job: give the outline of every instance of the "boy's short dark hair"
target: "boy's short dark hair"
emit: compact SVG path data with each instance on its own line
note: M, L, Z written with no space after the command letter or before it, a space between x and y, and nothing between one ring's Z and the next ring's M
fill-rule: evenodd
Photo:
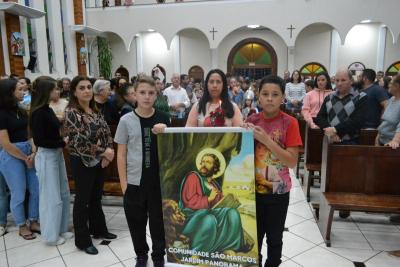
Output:
M134 86L135 91L136 91L139 85L139 84L144 83L145 83L153 87L155 87L155 81L152 77L148 76L141 76L136 82Z
M268 83L270 84L274 84L278 85L281 90L282 94L286 93L285 92L285 83L283 79L279 76L275 75L269 75L265 77L261 80L261 81L258 88L259 93L260 91L263 86L263 85Z
M304 83L305 85L310 87L314 87L314 82L315 84L314 80L310 79L308 81L307 79Z

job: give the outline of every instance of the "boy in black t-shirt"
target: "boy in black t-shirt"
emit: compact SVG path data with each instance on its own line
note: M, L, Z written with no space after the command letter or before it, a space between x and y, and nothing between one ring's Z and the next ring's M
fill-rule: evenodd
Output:
M136 267L144 267L147 263L149 247L146 241L146 230L147 220L149 219L150 232L153 244L152 249L152 259L155 267L159 267L164 266L165 243L161 202L161 196L157 149L157 139L155 134L162 132L165 127L170 124L168 114L154 109L153 105L157 97L157 93L154 80L150 77L141 77L135 86L135 91L137 102L137 109L124 115L119 122L115 137L115 141L118 145L117 160L119 176L122 190L124 194L124 208L136 255Z

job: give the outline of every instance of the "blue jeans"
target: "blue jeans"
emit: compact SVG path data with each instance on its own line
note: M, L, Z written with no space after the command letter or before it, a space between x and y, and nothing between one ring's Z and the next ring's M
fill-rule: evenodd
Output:
M44 241L49 242L56 242L60 235L68 231L68 227L70 212L70 195L68 182L62 148L55 149L51 149L39 147L35 160L35 166L39 182L39 210L41 229L41 236Z
M6 189L7 188L6 183L4 177L0 171L0 226L3 225L3 226L7 224L7 215L9 206L8 193Z
M38 220L39 216L38 208L39 204L39 190L38 179L34 168L28 169L24 161L17 158L9 154L3 149L0 153L0 169L11 192L11 204L10 202L11 212L17 226L23 226L26 222L25 210L24 205L26 189L29 191L28 220ZM18 148L25 154L27 155L31 154L31 146L29 142L13 143Z

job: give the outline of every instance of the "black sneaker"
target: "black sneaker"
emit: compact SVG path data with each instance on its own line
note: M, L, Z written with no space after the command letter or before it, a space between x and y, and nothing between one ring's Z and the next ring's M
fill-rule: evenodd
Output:
M154 267L164 267L165 263L164 260L153 260Z
M139 256L136 258L136 262L135 267L146 267L147 265L147 263L148 257L144 256Z
M106 233L101 235L93 235L93 238L96 239L116 239L117 237L118 236L109 232Z

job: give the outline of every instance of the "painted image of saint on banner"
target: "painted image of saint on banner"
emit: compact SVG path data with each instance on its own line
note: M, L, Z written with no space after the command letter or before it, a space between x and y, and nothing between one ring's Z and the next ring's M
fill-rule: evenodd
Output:
M227 266L258 266L256 216L255 207L254 148L253 135L249 132L208 133L178 132L160 134L158 144L164 222L166 236L167 256L169 262L190 265Z

